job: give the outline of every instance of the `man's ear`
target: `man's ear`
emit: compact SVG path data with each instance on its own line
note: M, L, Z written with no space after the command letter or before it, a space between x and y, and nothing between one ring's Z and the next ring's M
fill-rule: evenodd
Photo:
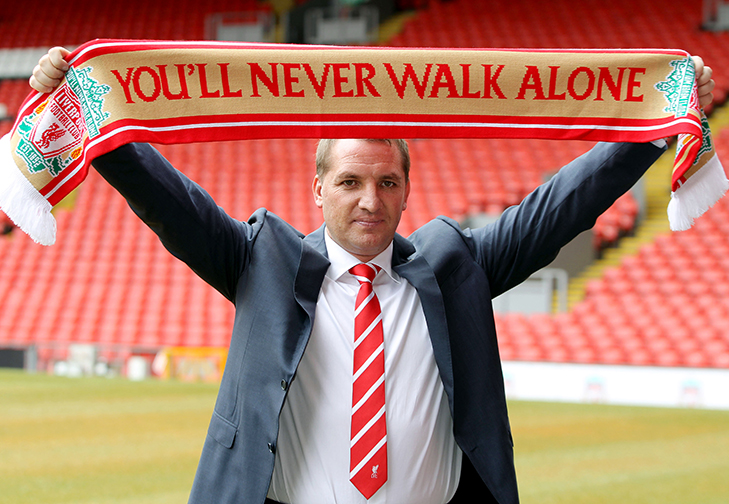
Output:
M317 175L315 175L312 185L312 190L314 198L314 201L317 207L322 208L322 185L321 181Z

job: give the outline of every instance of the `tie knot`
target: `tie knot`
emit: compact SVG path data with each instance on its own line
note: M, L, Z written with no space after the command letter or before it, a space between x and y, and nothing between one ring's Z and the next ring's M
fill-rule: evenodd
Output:
M361 283L367 282L372 283L376 275L381 268L373 264L367 263L361 263L356 265L349 269L349 272Z

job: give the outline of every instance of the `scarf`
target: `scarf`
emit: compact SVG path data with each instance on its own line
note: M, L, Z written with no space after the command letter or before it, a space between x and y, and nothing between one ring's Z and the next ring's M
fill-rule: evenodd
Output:
M729 184L713 147L708 123L699 106L693 62L687 52L673 49L639 50L597 50L373 48L213 42L94 40L79 47L67 58L71 66L61 84L51 94L31 93L24 102L10 132L0 140L0 208L39 244L53 244L56 230L51 208L85 179L92 159L128 142L178 143L270 138L526 138L626 142L648 142L678 134L668 215L672 230L684 230L724 194Z

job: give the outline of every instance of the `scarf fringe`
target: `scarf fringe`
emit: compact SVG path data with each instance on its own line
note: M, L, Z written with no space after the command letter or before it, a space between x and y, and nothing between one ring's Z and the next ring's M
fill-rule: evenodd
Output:
M690 229L695 220L711 208L729 189L729 181L717 155L715 155L700 169L689 178L681 187L671 194L671 198L667 210L669 223L671 231L684 231Z
M16 225L36 242L42 245L53 245L56 240L56 221L51 212L52 206L33 186L23 175L15 163L12 154L10 144L10 134L8 133L0 139L0 208Z

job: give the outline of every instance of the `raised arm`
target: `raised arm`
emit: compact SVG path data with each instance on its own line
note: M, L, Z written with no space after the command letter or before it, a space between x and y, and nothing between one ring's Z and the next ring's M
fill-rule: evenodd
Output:
M145 144L128 144L120 147L95 159L91 164L128 202L133 210L158 236L167 249L174 255L189 265L195 272L229 299L233 301L238 281L245 267L256 226L233 219L221 209L207 192L176 169L155 148ZM49 92L59 85L68 67L65 58L71 53L62 47L54 47L41 58L30 79L30 85L39 92Z
M500 294L520 283L535 271L549 264L556 256L561 248L583 231L592 227L598 216L608 209L617 198L628 191L664 150L652 144L600 143L583 155L564 167L549 181L539 187L525 198L519 205L508 208L496 223L469 232L477 261L482 265L489 279L493 296Z
M95 159L92 163L95 169L126 199L132 209L159 237L164 246L174 255L183 261L204 280L230 300L234 300L238 281L246 266L254 237L262 219L255 215L252 221L257 220L257 225L239 221L228 216L205 190L173 167L158 151L148 144L127 144Z
M477 256L489 276L494 296L508 290L527 278L532 273L552 261L561 248L581 232L592 227L597 219L615 200L632 187L663 151L658 142L644 144L601 144L560 170L554 178L531 193L520 205L508 209L497 222L482 229L472 231ZM696 73L698 95L701 108L712 104L715 85L712 68L705 65L701 57L693 56Z

